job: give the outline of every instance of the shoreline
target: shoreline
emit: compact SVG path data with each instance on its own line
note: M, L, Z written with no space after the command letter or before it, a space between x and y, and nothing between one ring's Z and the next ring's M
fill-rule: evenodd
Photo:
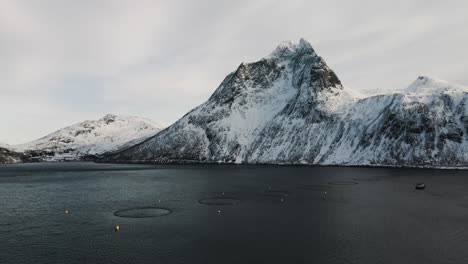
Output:
M112 161L74 160L63 160L61 161L37 161L31 162L9 163L2 163L0 166L5 165L33 164L46 163L76 163L81 162L85 163L106 164L133 165L152 165L167 166L188 165L201 166L206 165L239 167L256 166L270 166L293 167L332 167L355 168L381 168L404 169L425 169L448 170L468 170L468 166L457 166L455 167L447 166L405 165L395 165L373 164L316 164L292 163L244 163L222 162L209 162L186 160L172 160L163 162L141 161L129 161L125 160L117 161Z

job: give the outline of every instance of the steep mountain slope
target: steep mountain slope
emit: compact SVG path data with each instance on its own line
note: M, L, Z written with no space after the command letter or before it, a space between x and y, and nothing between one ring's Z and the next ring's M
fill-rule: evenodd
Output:
M107 115L100 119L85 121L59 130L42 138L26 144L11 146L12 149L18 152L23 152L27 155L37 160L45 160L49 161L60 160L76 160L89 155L95 155L114 150L139 143L148 138L158 133L162 127L158 124L148 119L139 117L125 116Z
M263 138L267 142L269 137L276 135L264 135L266 130L275 129L273 124L283 122L283 117L292 116L291 122L295 122L295 119L310 122L334 117L346 102L354 100L350 93L344 89L336 75L315 52L309 43L302 39L296 44L289 42L283 43L268 56L257 62L240 65L236 71L228 75L207 102L193 110L167 129L143 144L133 147L112 157L117 160L124 160L164 162L173 160L178 161L185 160L190 161L243 162L248 161L254 150L251 146L260 144L259 138ZM297 124L290 123L289 127L293 128Z
M337 76L315 52L309 43L302 39L297 43L283 43L270 55L257 62L240 65L236 71L228 75L207 102L194 109L174 124L146 141L123 151L107 155L104 160L160 163L171 162L224 162L247 163L313 164L435 166L468 166L468 160L465 135L468 124L468 116L466 104L468 90L463 87L421 76L406 91L360 99L351 91L344 88Z

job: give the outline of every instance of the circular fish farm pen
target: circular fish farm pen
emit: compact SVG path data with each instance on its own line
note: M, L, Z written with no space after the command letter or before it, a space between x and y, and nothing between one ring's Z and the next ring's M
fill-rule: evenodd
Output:
M168 209L169 208L157 207L135 207L137 208L132 208L119 210L114 212L114 215L119 217L130 218L142 218L159 217L167 215L172 213L172 210Z

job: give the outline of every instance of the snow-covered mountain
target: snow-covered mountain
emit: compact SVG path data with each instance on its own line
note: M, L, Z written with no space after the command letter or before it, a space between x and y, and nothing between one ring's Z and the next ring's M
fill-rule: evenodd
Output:
M106 152L112 151L139 143L148 138L158 133L162 128L160 125L148 119L139 117L127 116L107 115L98 120L92 120L86 121L61 129L42 138L25 144L10 146L14 151L23 152L27 155L37 160L43 161L68 160L76 160L89 155L97 155Z
M328 164L371 164L417 166L464 167L468 166L468 159L466 134L468 126L468 88L456 85L452 85L444 81L421 76L403 92L388 95L376 96L359 100L349 108L340 122L339 128L340 134L329 148L333 150L322 156L320 162Z
M223 162L246 163L313 164L430 166L468 166L466 135L468 125L467 88L424 77L420 77L404 91L391 94L362 98L343 86L337 76L315 52L309 43L302 39L297 43L286 42L281 44L268 56L255 63L243 63L232 73L228 75L208 100L172 125L146 141L122 151L106 155L104 161L165 163L170 162Z

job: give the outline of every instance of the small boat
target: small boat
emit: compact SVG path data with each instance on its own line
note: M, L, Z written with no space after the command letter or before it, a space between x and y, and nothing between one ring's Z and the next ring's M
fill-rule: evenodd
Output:
M424 183L417 183L415 187L415 189L420 190L424 190L426 186L425 185Z

